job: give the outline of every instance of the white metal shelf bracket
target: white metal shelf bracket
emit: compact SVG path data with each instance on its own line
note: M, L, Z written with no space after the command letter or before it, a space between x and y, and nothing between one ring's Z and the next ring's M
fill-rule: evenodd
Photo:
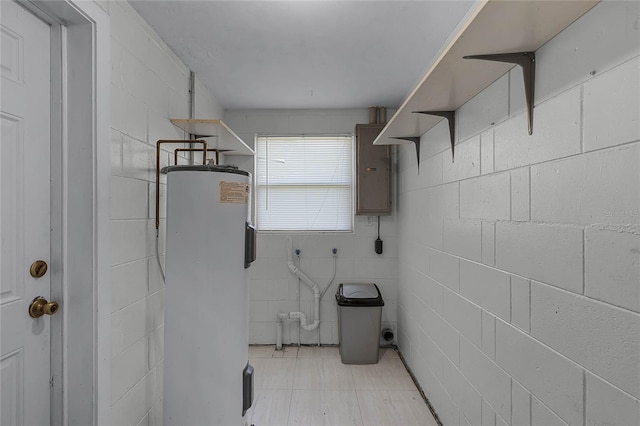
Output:
M517 53L494 54L480 55L471 55L462 57L465 59L476 59L509 63L520 65L523 71L525 93L525 97L528 115L528 131L530 136L533 132L533 111L534 99L535 77L535 52L519 52Z

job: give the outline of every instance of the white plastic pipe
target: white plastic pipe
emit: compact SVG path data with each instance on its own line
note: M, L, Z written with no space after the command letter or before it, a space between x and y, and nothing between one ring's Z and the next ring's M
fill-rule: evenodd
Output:
M306 315L301 312L289 312L289 319L295 319L299 320L301 325L304 330L310 331L314 330L319 326L320 322L319 318L320 296L319 294L314 293L315 311L315 319L310 325L307 321Z
M315 283L298 268L294 265L292 257L292 240L293 239L289 238L288 263L287 261L288 266L292 273L293 273L310 287L314 294L320 294L319 286Z
M292 273L309 286L313 293L314 299L314 318L313 322L309 323L304 313L300 312L279 313L278 316L276 340L276 350L282 350L282 331L283 321L288 319L299 321L302 328L308 331L312 331L318 328L320 324L320 305L321 293L318 285L314 282L296 266L294 265L292 255L292 239L289 237L288 259L287 264Z
M282 341L283 321L289 318L288 314L284 313L279 313L278 316L277 325L276 346L276 350L282 350Z
M288 264L289 269L299 278L309 286L313 292L314 296L316 295L320 296L320 290L317 284L315 283L298 268L293 264L293 261L289 261Z

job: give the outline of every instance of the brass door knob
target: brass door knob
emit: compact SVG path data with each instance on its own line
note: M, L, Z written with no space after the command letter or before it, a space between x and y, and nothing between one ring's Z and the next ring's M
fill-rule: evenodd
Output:
M33 262L30 268L30 272L31 276L35 278L39 278L45 275L47 271L48 267L47 263L45 261L41 260L35 260L37 261Z
M36 297L32 302L29 307L29 315L33 318L38 318L44 315L53 315L58 312L59 308L59 304L55 301L49 302L45 299L41 297Z

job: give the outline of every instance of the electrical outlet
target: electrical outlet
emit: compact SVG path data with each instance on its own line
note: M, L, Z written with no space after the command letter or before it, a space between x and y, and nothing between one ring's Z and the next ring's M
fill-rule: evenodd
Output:
M366 225L369 226L373 226L374 224L374 216L367 216L366 219Z

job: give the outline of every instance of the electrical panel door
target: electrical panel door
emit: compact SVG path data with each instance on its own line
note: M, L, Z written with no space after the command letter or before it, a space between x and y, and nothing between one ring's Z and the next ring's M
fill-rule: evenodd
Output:
M358 124L355 129L356 139L356 215L390 215L392 211L391 192L391 150L389 145L373 145L373 142L383 128L385 124Z

